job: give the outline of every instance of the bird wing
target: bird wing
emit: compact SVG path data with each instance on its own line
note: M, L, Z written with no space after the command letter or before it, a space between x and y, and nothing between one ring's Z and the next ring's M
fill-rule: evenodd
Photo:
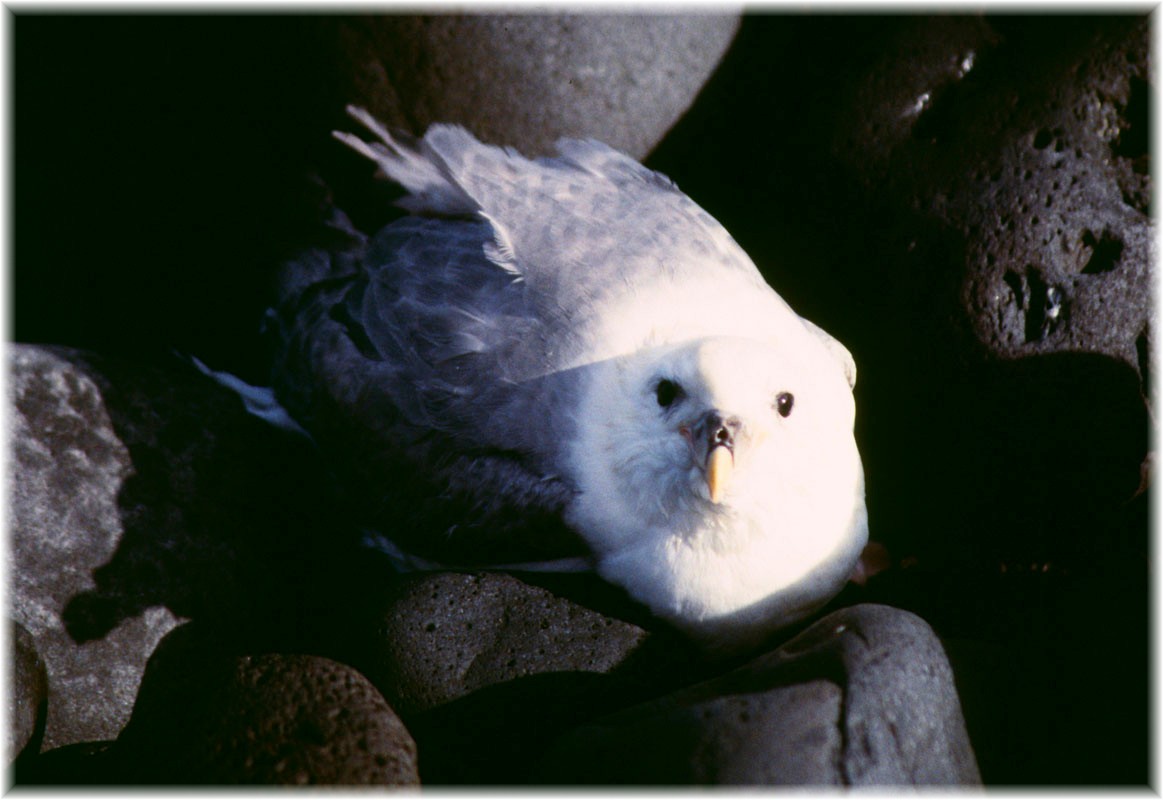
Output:
M557 156L529 160L512 149L486 145L458 126L433 124L420 141L406 142L392 136L364 111L350 107L348 112L380 139L370 144L343 132L335 136L376 162L381 174L408 190L399 204L415 214L449 217L467 215L489 222L488 257L524 283L533 313L556 338L553 354L555 367L583 360L594 339L589 334L616 300L663 279L677 286L714 272L720 280L731 280L775 297L756 268L721 225L681 192L670 180L596 140L559 140Z
M372 498L355 511L368 525L388 531L407 549L447 563L470 564L575 555L585 549L559 519L572 491L552 472L549 411L566 388L568 376L547 375L530 379L544 333L518 277L485 253L493 242L491 225L481 218L404 217L369 238L359 233L338 209L331 209L330 227L347 235L341 246L310 249L285 266L284 296L269 318L278 346L273 382L281 402L317 436L354 500Z

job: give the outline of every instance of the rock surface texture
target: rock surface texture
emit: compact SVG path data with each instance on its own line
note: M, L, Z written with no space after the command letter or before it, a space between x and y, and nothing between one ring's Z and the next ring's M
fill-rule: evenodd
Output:
M830 785L1145 786L1149 780L1149 525L1155 320L1150 115L1156 78L1147 14L814 15L779 15L86 16L18 14L13 23L14 102L14 339L8 353L10 686L9 758L17 785L236 784L470 785L735 784ZM485 139L538 154L558 135L592 135L646 157L730 231L790 305L847 344L857 362L857 437L865 466L871 537L882 545L888 568L844 592L817 618L754 654L726 663L708 661L613 590L584 576L441 573L403 576L359 549L360 527L310 444L249 417L237 397L170 353L175 348L261 384L269 364L259 327L279 261L318 236L315 174L362 226L393 200L331 136L347 102L362 102L390 123L419 133L429 121L462 121ZM86 120L82 169L75 157L77 120Z
M344 21L338 29L352 90L349 96L395 127L419 135L433 122L455 122L466 126L484 141L512 146L532 155L550 153L556 139L595 137L640 159L646 155L689 106L728 48L739 26L738 16L719 14L648 15L587 13L575 15L511 15L507 14L363 17Z
M421 775L426 783L447 784L525 783L535 761L557 735L599 714L682 685L699 674L695 654L686 643L662 632L650 632L626 619L625 601L593 599L603 591L590 576L560 582L552 590L503 574L434 573L406 577L369 602L368 649L352 658L376 684L409 726L421 750Z
M965 730L953 677L942 647L930 628L912 614L883 606L861 605L830 614L784 645L728 673L584 726L557 743L542 766L540 776L553 783L686 785L691 784L883 786L958 785L979 783L975 758Z
M173 784L358 785L414 785L418 783L416 746L411 736L379 692L353 668L319 656L281 654L234 656L216 649L207 636L184 630L172 633L152 656L133 717L116 745L114 757L128 782Z
M1083 31L1057 20L1027 21L965 19L917 24L898 32L895 51L875 62L842 114L864 123L840 134L833 150L867 187L888 183L914 208L913 221L923 231L960 245L948 281L960 290L954 299L973 337L997 357L1014 358L1067 350L1106 354L1139 370L1151 298L1150 174L1147 132L1150 58L1149 29L1144 21ZM1056 47L1020 53L1014 40L1030 38L1039 25L1056 35ZM918 241L918 260L931 260L930 242ZM921 58L901 59L900 52L922 52ZM1041 68L1016 70L1031 61Z
M413 714L431 709L485 688L538 673L605 673L614 669L648 639L645 631L635 625L603 615L505 574L436 573L406 577L384 598L378 633L380 644L373 673L402 713Z
M69 634L67 607L78 608L75 598L95 596L98 585L93 573L111 560L124 531L117 504L122 488L132 472L129 450L117 434L94 381L68 361L50 351L17 346L12 350L9 385L12 474L10 488L10 593L13 618L27 630L46 664L51 694L44 745L54 747L81 741L114 738L129 715L146 658L165 632L177 625L177 617L166 608L142 609L119 625L103 624L100 632Z
M132 708L146 660L160 639L184 617L227 618L241 625L235 608L263 609L265 594L282 581L293 582L303 569L286 558L289 552L310 553L293 534L316 513L304 504L311 495L291 468L272 482L263 458L281 456L290 465L297 450L245 413L238 398L192 370L129 365L66 348L11 347L9 388L12 467L10 482L10 597L12 617L27 630L46 665L50 692L45 747L116 738ZM255 559L257 553L271 560L264 566Z
M10 623L13 654L8 673L9 677L7 692L8 726L6 745L6 763L11 765L24 754L35 755L39 750L44 731L48 689L45 666L36 650L32 636L22 625Z

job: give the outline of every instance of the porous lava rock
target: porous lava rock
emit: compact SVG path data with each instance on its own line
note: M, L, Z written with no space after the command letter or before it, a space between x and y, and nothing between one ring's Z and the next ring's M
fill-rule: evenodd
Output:
M1150 98L1154 83L1149 16L1129 14L1102 16L963 16L910 18L893 28L840 96L827 150L837 162L833 190L852 200L834 205L867 241L856 284L879 287L877 300L855 317L864 328L857 341L880 340L861 363L868 390L860 399L871 506L884 510L869 523L893 539L897 553L917 556L915 575L898 575L881 597L919 612L944 636L976 639L968 653L1004 652L1005 659L953 659L968 686L984 772L991 781L1137 783L1146 779L1146 750L1139 745L1147 696L1148 502L1155 389L1151 372L1155 259L1149 148ZM1100 699L1090 690L1097 682L1114 688Z
M218 646L213 634L189 624L169 635L150 660L133 716L117 742L115 757L123 778L130 783L184 784L349 785L415 785L418 781L416 748L411 736L386 701L362 674L342 663L318 656L276 653L238 655Z
M1106 19L1090 27L1068 21L971 17L950 19L926 18L904 28L857 84L841 114L852 123L839 132L833 152L871 191L895 195L909 224L943 240L959 318L991 354L1007 359L1063 351L1101 352L1140 370L1149 315L1152 258L1148 137L1151 61L1149 24L1144 17ZM917 259L939 266L930 242L912 240Z
M843 208L875 242L863 263L880 289L878 303L859 315L868 335L881 340L863 364L869 383L861 404L866 420L866 468L884 496L910 499L889 505L876 523L925 561L1056 563L1080 569L1141 549L1142 531L1118 527L1124 509L1149 482L1152 388L1150 369L1154 261L1147 134L1151 72L1148 18L1141 16L1029 18L1001 16L912 19L896 28L839 100L830 150L854 200ZM927 535L928 520L961 503L965 510L938 540ZM924 442L941 442L937 453Z
M702 666L688 644L664 630L648 630L625 618L622 597L588 576L547 582L552 589L502 573L440 572L405 576L387 589L373 605L368 649L353 658L399 712L417 740L424 784L524 783L536 757L556 734L583 721L690 681Z
M607 673L632 654L646 640L648 633L635 625L596 612L506 574L441 572L406 576L390 590L380 615L378 663L373 672L399 711L406 716L436 707L488 686L539 673L558 672Z
M861 605L834 612L782 646L730 672L584 726L562 737L549 752L536 775L548 783L593 784L679 784L891 786L979 784L980 780L946 655L932 630L915 615L885 606Z

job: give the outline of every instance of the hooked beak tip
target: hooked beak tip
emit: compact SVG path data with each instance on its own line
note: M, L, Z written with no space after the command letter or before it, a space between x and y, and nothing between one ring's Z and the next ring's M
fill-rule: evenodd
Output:
M734 468L734 456L730 447L723 445L719 445L712 448L708 454L706 464L706 482L711 502L717 504L721 503L729 485Z

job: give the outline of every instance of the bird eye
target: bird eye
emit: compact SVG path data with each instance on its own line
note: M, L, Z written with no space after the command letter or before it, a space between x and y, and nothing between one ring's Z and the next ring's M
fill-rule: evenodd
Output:
M775 407L780 416L786 418L791 414L794 404L794 395L788 392L782 392L776 397Z
M670 406L679 398L682 393L681 387L676 383L667 379L662 379L657 384L655 388L656 398L659 406L666 408Z

